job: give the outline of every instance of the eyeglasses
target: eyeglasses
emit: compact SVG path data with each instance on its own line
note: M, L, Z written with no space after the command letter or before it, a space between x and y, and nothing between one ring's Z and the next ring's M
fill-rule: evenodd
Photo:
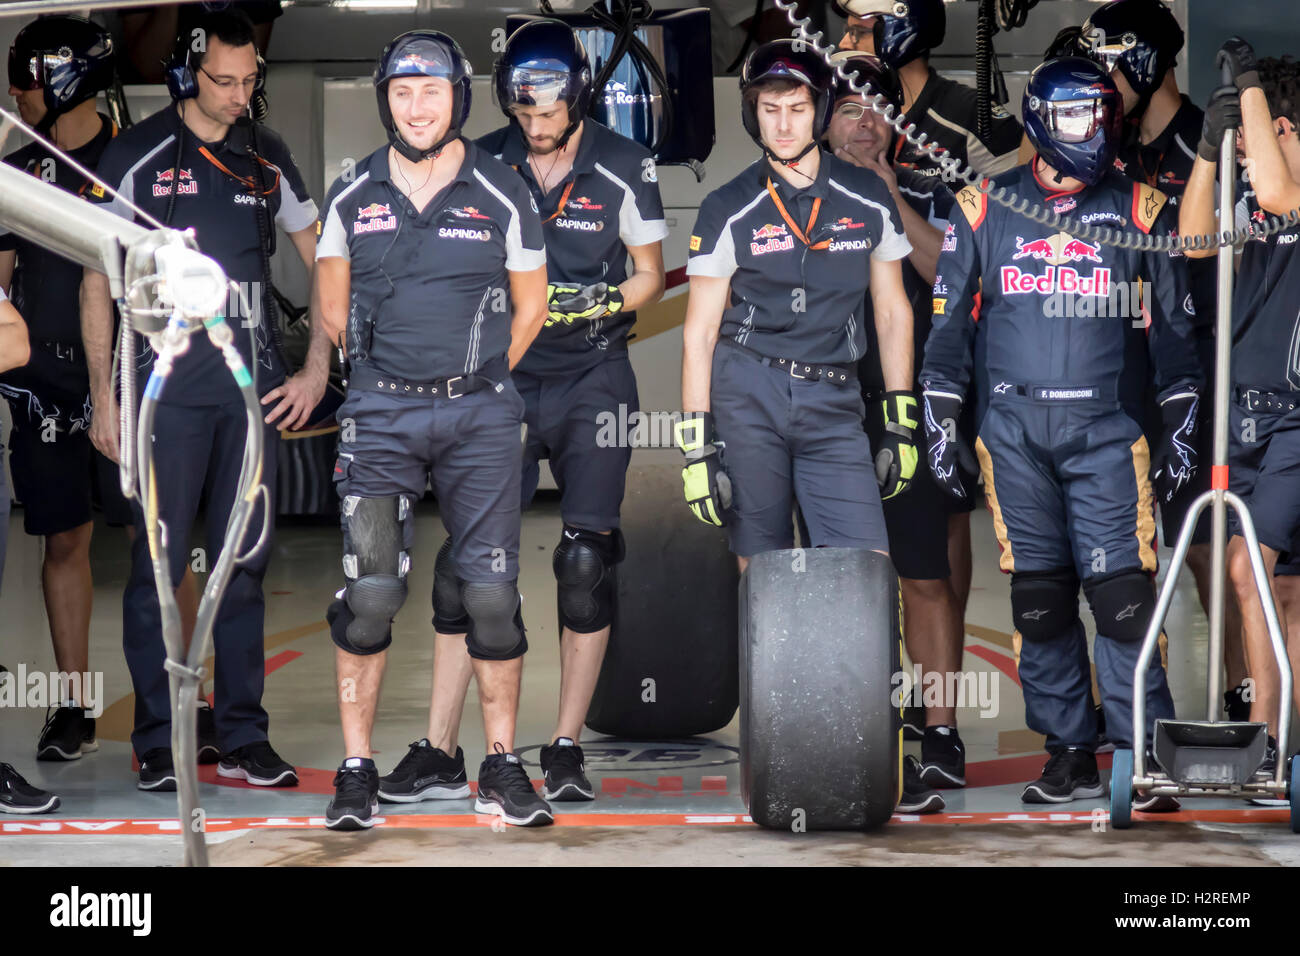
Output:
M835 114L840 117L853 121L858 121L866 114L871 111L870 107L863 104L851 102L845 102L835 109Z
M860 45L864 38L874 37L874 26L862 26L854 25L846 28L845 33L852 45L856 47Z
M241 80L215 77L202 67L199 67L200 72L207 76L219 90L225 91L229 91L238 86L250 92L256 88L258 78L255 76L245 78Z

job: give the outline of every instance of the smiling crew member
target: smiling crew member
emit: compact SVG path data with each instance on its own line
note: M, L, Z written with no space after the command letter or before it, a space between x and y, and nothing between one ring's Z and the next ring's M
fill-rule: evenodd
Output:
M431 483L452 542L435 560L434 625L437 635L455 635L464 652L440 638L438 654L466 654L477 681L489 751L479 769L476 809L517 825L549 825L553 817L513 751L523 657L527 647L517 581L520 526L520 427L525 407L509 376L546 320L546 258L538 213L520 176L460 135L470 107L471 67L457 43L444 33L422 30L401 34L383 50L373 74L377 104L389 141L330 187L318 245L317 298L330 339L344 345L351 365L346 398L337 415L353 425L340 443L335 479L341 501L346 585L327 611L339 680L340 710L347 756L338 771L325 825L338 830L372 827L382 783L372 758L371 737L394 617L405 601L415 518L413 509ZM420 769L437 734L431 729L390 775L396 797L423 798ZM457 772L436 777L438 797L469 797L462 757Z
M667 236L654 162L648 150L585 117L591 94L591 72L586 53L574 32L561 21L543 19L526 22L510 38L494 72L495 99L510 123L477 141L477 146L517 170L541 213L548 265L548 315L543 329L511 375L525 405L526 438L520 499L526 507L538 486L540 458L547 458L561 494L562 532L552 560L562 634L559 714L551 742L540 750L546 800L593 800L596 793L584 772L580 735L603 659L614 611L614 567L624 555L618 517L632 448L600 440L603 416L627 416L639 410L636 382L627 353L627 335L635 321L635 309L659 300L665 285L660 241ZM463 757L457 745L460 715L471 671L461 634L439 632L430 737L412 744L407 760L381 781L380 798L406 802L446 794L446 783L464 774ZM447 587L449 540L438 562L439 588Z

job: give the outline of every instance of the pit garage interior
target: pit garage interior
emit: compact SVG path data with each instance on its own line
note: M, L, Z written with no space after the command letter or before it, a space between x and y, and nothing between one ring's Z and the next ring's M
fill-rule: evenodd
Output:
M982 507L972 516L973 584L966 616L960 730L967 749L967 787L943 791L946 812L927 816L898 815L875 832L773 832L749 821L740 788L739 717L734 708L707 734L634 740L588 730L582 740L596 801L556 804L556 826L535 830L495 827L466 800L381 806L382 823L363 835L328 832L321 821L341 754L334 663L324 612L340 584L340 537L328 473L334 436L327 430L284 442L295 484L282 507L266 582L266 699L272 744L300 773L298 788L270 791L217 777L213 766L199 768L210 860L215 865L447 864L916 865L1126 865L1153 861L1182 866L1264 866L1300 864L1300 838L1290 833L1288 808L1258 808L1239 800L1186 800L1178 814L1136 815L1137 825L1123 832L1108 826L1108 799L1080 800L1059 809L1030 808L1018 796L1044 763L1042 738L1026 728L1012 645L1008 577L999 572L992 518ZM129 741L134 702L122 651L121 595L128 567L126 533L100 524L91 545L96 598L91 624L90 669L102 673L99 751L67 764L33 760L46 711L18 705L0 712L0 757L63 799L58 812L29 818L0 815L0 865L172 865L180 861L176 795L140 792ZM487 86L495 33L510 13L534 13L534 7L486 0L289 3L275 27L268 59L269 123L288 140L317 202L340 171L382 141L369 74L375 54L396 33L422 25L456 35L475 67L474 106L466 133L477 136L501 124ZM679 454L669 442L635 451L623 513L629 539L660 544L619 571L666 581L662 609L648 608L635 639L664 642L680 650L647 678L644 707L671 706L675 684L697 664L674 630L701 591L711 609L732 599L735 577L681 579L685 571L725 566L719 538L690 517L680 499ZM741 124L735 76L714 76L715 141L701 181L685 166L660 166L659 177L671 234L663 245L669 286L662 303L643 311L630 349L644 411L678 408L687 240L701 198L754 156ZM419 504L408 601L397 618L375 733L375 761L385 773L426 730L433 646L429 604L434 556L444 535L432 495ZM538 752L553 728L560 674L552 554L560 524L558 496L544 488L523 518L519 576L529 640L516 741L519 755L539 780ZM1173 6L1189 37L1177 70L1181 88L1202 104L1215 82L1208 67L1222 38L1239 31L1265 56L1300 52L1300 27L1290 0L1252 0L1231 6L1212 0L1176 0ZM24 534L20 504L12 513L0 611L0 661L12 674L50 672L54 665L41 594L41 542ZM1205 711L1207 624L1185 570L1167 621L1169 678L1180 716ZM1012 104L1018 104L1026 76L1059 28L1082 22L1095 5L1084 0L1041 0L1022 27L994 38ZM972 81L977 2L949 2L947 39L932 61L941 72ZM471 778L484 749L475 685L471 685L460 736ZM281 251L275 262L277 285L296 304L308 301L301 265ZM133 116L145 116L166 101L160 86L126 88ZM683 544L720 559L680 563L672 550ZM0 44L7 47L20 22L0 18ZM1171 542L1160 541L1161 582ZM579 9L586 3L554 3L558 12ZM837 37L843 22L830 16L830 36ZM1092 617L1085 602L1080 612L1092 635ZM693 5L660 0L657 10ZM1105 782L1111 757L1098 757Z

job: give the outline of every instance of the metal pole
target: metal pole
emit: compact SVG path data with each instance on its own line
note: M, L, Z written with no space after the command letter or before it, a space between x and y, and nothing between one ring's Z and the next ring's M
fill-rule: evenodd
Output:
M1220 247L1217 262L1217 304L1215 330L1215 368L1213 398L1213 451L1211 472L1212 518L1207 698L1207 721L1216 721L1222 711L1222 669L1224 636L1225 564L1227 537L1225 495L1227 488L1228 415L1231 365L1231 312L1233 281L1233 247ZM1231 232L1234 224L1234 171L1236 167L1235 129L1227 129L1220 147L1219 174L1219 227L1221 232Z

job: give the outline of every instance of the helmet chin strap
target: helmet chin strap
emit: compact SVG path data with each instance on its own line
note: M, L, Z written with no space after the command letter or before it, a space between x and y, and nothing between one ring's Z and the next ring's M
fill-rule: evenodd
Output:
M423 151L412 146L403 139L397 131L394 123L389 136L390 144L400 155L412 162L418 163L428 159L437 159L446 145L458 138L460 132L450 127L447 132L436 144Z
M804 157L814 149L818 147L818 142L814 139L796 156L791 159L784 159L777 156L764 144L762 148L767 157L773 162L793 169ZM802 171L795 170L797 173Z

